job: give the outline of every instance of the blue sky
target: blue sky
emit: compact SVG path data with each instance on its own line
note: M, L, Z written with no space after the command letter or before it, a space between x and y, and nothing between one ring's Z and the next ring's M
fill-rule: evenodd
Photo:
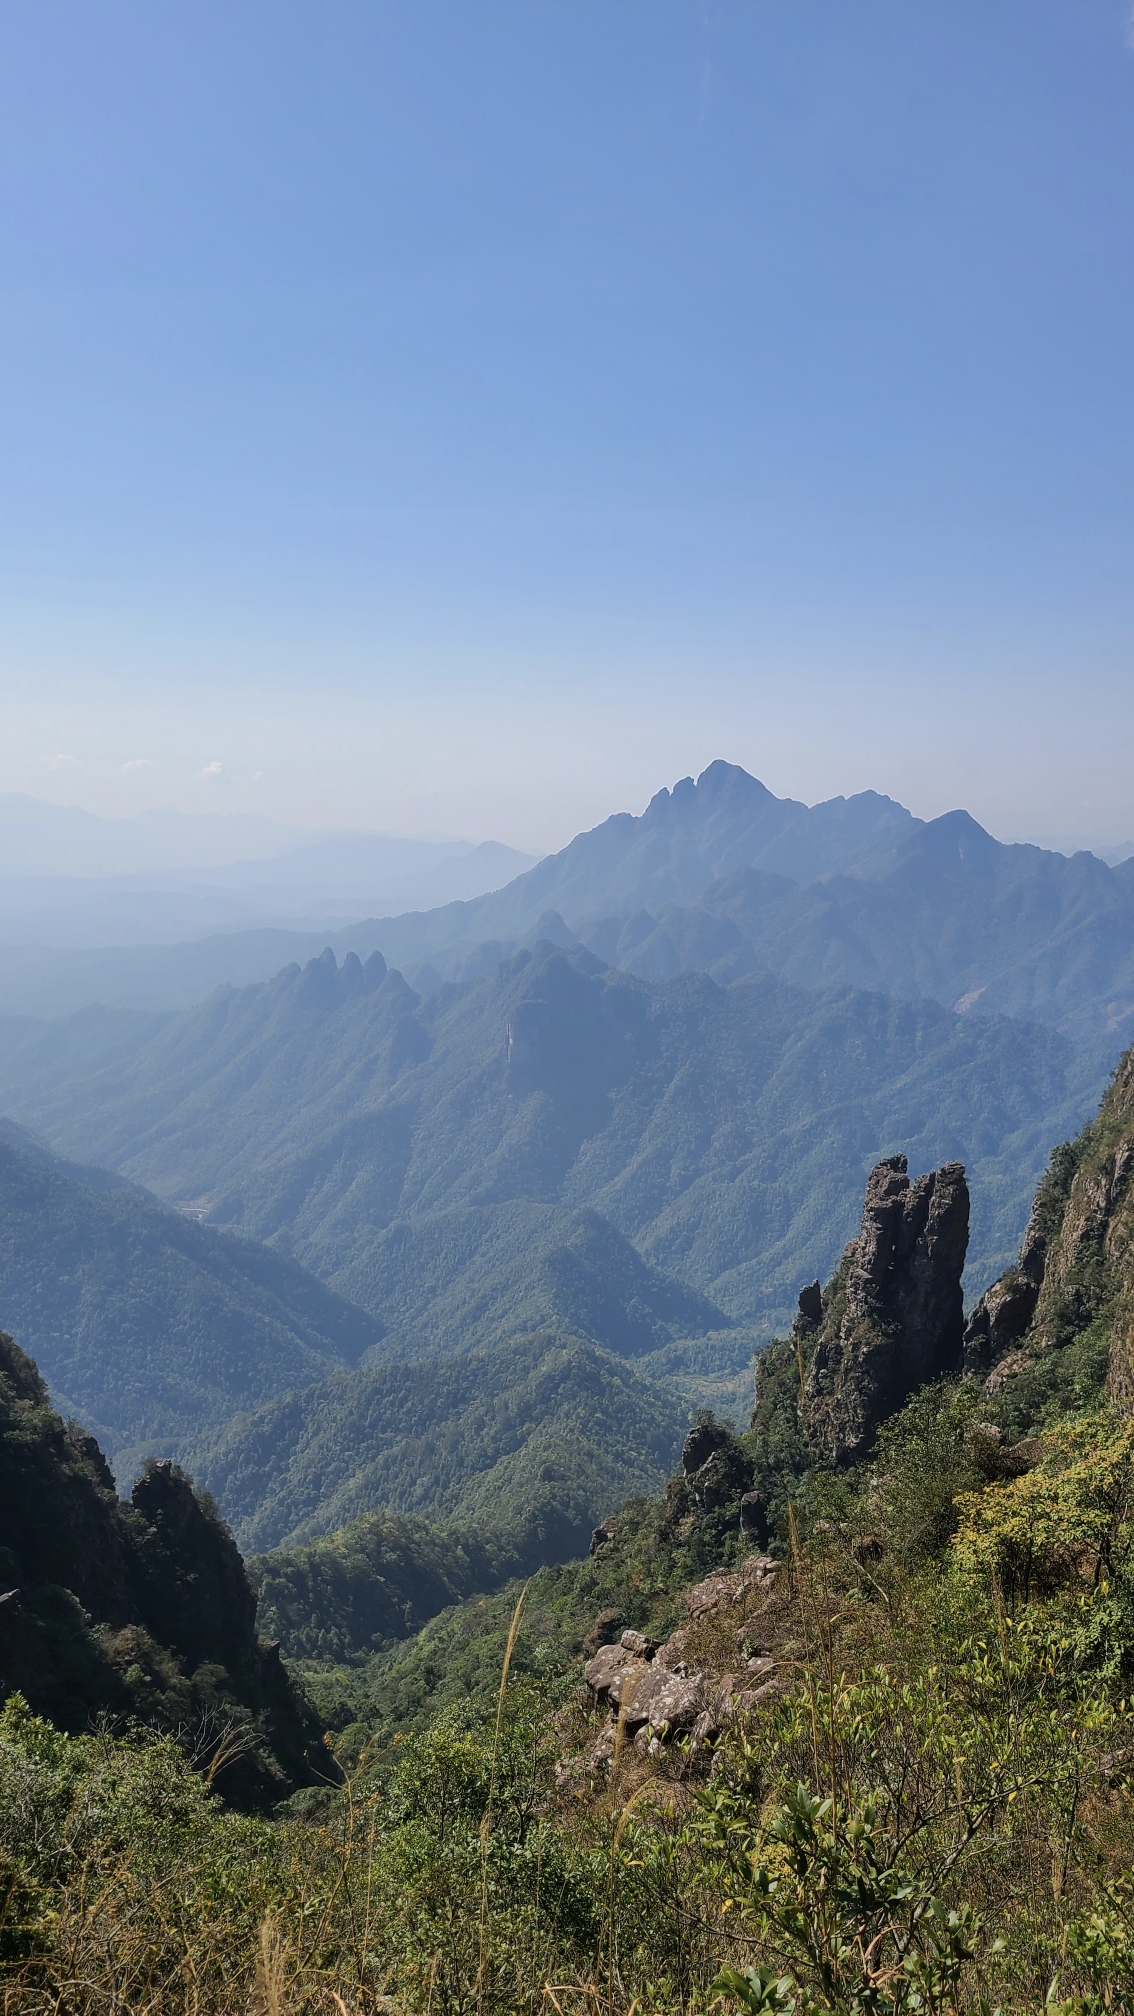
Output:
M5 706L0 785L119 813L159 804L504 839L540 848L722 755L807 800L873 785L930 814L963 802L999 834L1134 835L1134 40L1129 7L1102 0L706 0L400 0L6 3L0 15L0 661Z

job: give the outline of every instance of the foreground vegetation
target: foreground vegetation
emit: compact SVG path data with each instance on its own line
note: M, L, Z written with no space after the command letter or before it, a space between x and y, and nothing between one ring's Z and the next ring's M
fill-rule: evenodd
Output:
M701 1423L663 1500L637 1500L603 1523L593 1557L449 1609L400 1645L391 1627L417 1581L458 1586L466 1567L397 1522L361 1521L341 1540L261 1563L265 1608L289 1634L327 1735L321 1751L297 1747L289 1795L267 1812L269 1774L311 1723L275 1656L252 1637L253 1604L230 1539L185 1479L158 1465L140 1482L130 1514L117 1507L96 1451L49 1413L35 1370L11 1349L4 1469L27 1530L14 1533L12 1563L39 1563L42 1602L25 1628L0 1604L0 1633L26 1631L26 1671L45 1687L41 1623L55 1575L27 1479L51 1478L59 1561L72 1505L123 1572L103 1590L104 1622L74 1605L73 1636L108 1669L150 1629L176 1654L159 1727L141 1727L108 1691L101 1715L64 1733L12 1692L0 1718L0 2005L14 2016L375 2016L697 2016L701 2010L791 2016L1134 2015L1134 1052L1091 1129L1053 1157L1019 1261L982 1303L979 1367L923 1388L881 1425L869 1460L839 1472L818 1468L804 1440L807 1330L767 1353L752 1428L742 1439ZM609 1715L581 1683L579 1656L633 1630L636 1649L681 1623L690 1672L731 1677L709 1737L677 1741ZM174 1701L198 1697L224 1711L221 1741L171 1721ZM745 1557L755 1531L780 1557L750 1580L713 1574ZM210 1650L228 1593L242 1631ZM735 1669L750 1657L767 1684L744 1696ZM127 1702L141 1700L132 1667L118 1677Z
M1134 1425L1101 1403L1044 1434L1042 1463L956 1491L990 1464L972 1389L949 1386L920 1397L887 1429L879 1461L855 1479L815 1481L789 1515L781 1695L710 1752L675 1744L653 1758L622 1740L611 1768L589 1772L580 1760L594 1723L570 1671L546 1657L522 1603L503 1645L481 1611L479 1678L423 1726L393 1734L377 1715L364 1743L358 1724L328 1744L326 1778L270 1820L234 1814L223 1802L224 1759L196 1772L172 1738L106 1727L67 1737L11 1699L0 1721L0 1937L6 2010L25 2012L420 2010L450 2016L485 2010L696 2010L716 2001L747 2010L832 2012L1134 2009L1134 1713Z

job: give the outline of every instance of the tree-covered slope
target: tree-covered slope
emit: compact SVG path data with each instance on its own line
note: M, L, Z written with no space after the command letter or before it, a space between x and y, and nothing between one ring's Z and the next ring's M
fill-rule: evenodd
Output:
M965 1341L965 1367L1023 1423L1058 1418L1082 1393L1095 1394L1104 1383L1110 1399L1127 1412L1134 1404L1134 1047L1119 1062L1096 1116L1074 1140L1057 1146L1036 1196L1017 1260L990 1288L970 1315Z
M0 1337L0 1700L18 1689L34 1709L67 1728L82 1729L97 1715L139 1720L176 1735L205 1763L212 1759L230 1795L257 1802L274 1799L313 1776L305 1754L320 1733L279 1663L278 1648L262 1644L255 1631L256 1597L235 1547L212 1505L168 1464L150 1465L135 1484L130 1507L119 1502L108 1466L93 1436L59 1419L33 1362L6 1335Z
M389 1512L366 1514L331 1534L285 1551L270 1551L252 1558L247 1565L258 1592L260 1627L286 1648L287 1656L332 1664L347 1663L411 1636L433 1617L476 1592L488 1592L516 1571L516 1558L506 1546L501 1553L454 1531Z
M580 1210L595 1212L652 1265L742 1323L775 1323L791 1306L800 1280L828 1271L855 1225L864 1171L885 1152L905 1151L916 1168L956 1159L968 1165L974 1201L971 1277L981 1288L1013 1252L1048 1140L1078 1126L1096 1083L1067 1042L1048 1030L843 988L813 993L764 974L724 986L695 973L652 984L543 943L480 980L420 997L380 962L319 960L256 988L218 993L192 1012L154 1019L90 1014L62 1024L10 1030L0 1061L0 1097L60 1147L122 1170L168 1197L196 1201L212 1221L274 1243L384 1321L391 1358L489 1341L500 1329L567 1324L624 1350L645 1308L655 1342L715 1326L710 1309L678 1306L671 1286L632 1282L633 1261L608 1240L599 1278L584 1279L606 1237L597 1230L580 1256ZM606 1307L614 1325L596 1331L591 1316Z
M1042 1022L1113 1057L1134 1028L1134 890L1128 877L1086 852L1069 858L1031 846L999 844L965 813L957 812L911 830L848 873L804 885L746 866L707 888L696 904L608 918L581 930L583 940L611 962L653 980L697 967L727 979L754 971L774 971L800 984L849 984Z
M186 1435L358 1358L381 1337L381 1325L313 1277L288 1256L199 1224L105 1170L70 1165L6 1122L0 1134L0 1304L20 1344L36 1358L58 1405L94 1427L110 1452Z
M381 1509L447 1523L462 1532L509 1548L517 1565L567 1558L585 1548L595 1522L609 1504L635 1492L658 1488L684 1433L687 1412L664 1387L638 1377L624 1362L580 1339L543 1334L508 1340L495 1350L447 1357L425 1365L386 1365L336 1373L319 1384L271 1402L194 1445L184 1458L220 1502L243 1547L257 1550L300 1542Z

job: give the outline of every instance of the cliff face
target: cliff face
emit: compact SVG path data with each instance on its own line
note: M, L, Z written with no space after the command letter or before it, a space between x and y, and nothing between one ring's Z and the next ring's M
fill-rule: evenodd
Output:
M809 1441L834 1463L850 1462L867 1453L879 1424L923 1384L960 1369L964 1325L961 1280L968 1240L969 1199L963 1166L954 1162L909 1182L906 1158L898 1154L879 1163L868 1178L860 1234L845 1250L835 1277L820 1297L817 1283L802 1293L794 1335L807 1366L800 1409L802 1424Z
M1121 1059L1096 1119L1075 1141L1057 1147L1035 1200L1017 1264L989 1289L974 1310L965 1331L964 1368L996 1391L1028 1368L1073 1344L1083 1347L1092 1344L1107 1352L1106 1391L1123 1409L1134 1409L1134 1048Z
M19 1689L33 1708L67 1729L82 1729L98 1711L137 1718L180 1734L203 1765L213 1764L219 1789L242 1804L269 1804L312 1776L305 1754L321 1733L280 1665L277 1649L260 1643L255 1632L256 1598L235 1545L213 1508L171 1464L150 1464L135 1486L130 1508L118 1501L111 1472L94 1437L54 1414L34 1362L0 1334L0 1697Z

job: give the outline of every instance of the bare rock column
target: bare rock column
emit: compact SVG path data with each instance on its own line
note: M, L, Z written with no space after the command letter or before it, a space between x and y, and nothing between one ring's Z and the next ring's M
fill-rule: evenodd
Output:
M852 1461L868 1452L879 1424L923 1384L961 1369L964 1321L961 1280L968 1243L969 1198L963 1165L952 1162L910 1183L904 1154L881 1161L868 1178L860 1235L845 1248L838 1271L826 1294L803 1390L800 1414L809 1437L832 1463Z

